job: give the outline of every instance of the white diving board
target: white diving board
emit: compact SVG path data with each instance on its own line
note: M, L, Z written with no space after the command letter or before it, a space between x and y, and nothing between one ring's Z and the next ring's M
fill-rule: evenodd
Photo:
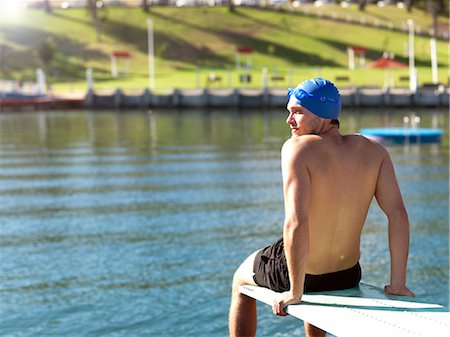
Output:
M415 298L400 296L394 296L386 294L383 289L360 282L359 287L343 290L303 294L301 304L291 305L286 308L287 313L322 329L338 337L381 337L403 337L420 336L429 337L450 335L450 313L447 308L440 305L421 302ZM241 293L272 306L274 299L280 294L266 288L247 285L238 288Z

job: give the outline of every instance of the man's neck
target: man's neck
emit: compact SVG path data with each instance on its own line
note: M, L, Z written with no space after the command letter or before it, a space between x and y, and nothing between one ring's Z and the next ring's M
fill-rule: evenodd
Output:
M337 126L338 125L329 124L325 124L317 134L320 136L326 136L324 137L333 136L341 136L341 135Z

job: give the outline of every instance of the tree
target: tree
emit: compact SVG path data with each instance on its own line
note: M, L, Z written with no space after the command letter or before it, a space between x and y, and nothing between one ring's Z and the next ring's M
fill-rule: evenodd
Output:
M435 39L437 37L438 25L438 15L440 10L441 4L437 1L439 0L428 0L427 3L427 8L430 13L431 13L432 19L432 31L433 31L432 35Z
M142 7L145 12L149 12L149 5L148 0L142 0Z
M411 13L412 11L412 9L414 5L414 0L406 0L406 7L408 12Z
M101 19L99 15L99 9L104 7L104 5L102 1L92 0L88 0L86 6L89 11L94 22L95 27L96 31L96 38L97 42L101 42Z
M56 50L56 46L54 40L50 37L46 37L45 39L40 42L39 43L36 48L36 52L38 57L43 64L46 70L49 70L50 63L51 63L54 58L54 57Z
M358 6L360 11L364 11L367 3L367 0L358 0Z
M46 12L49 13L53 12L52 11L52 8L50 2L50 0L45 0L45 4L44 2Z
M235 12L235 9L234 0L228 0L228 5L230 13L231 12Z
M431 0L433 1L427 0L405 0L405 4L408 10L408 11L412 11L412 8L416 8L424 10L427 10L429 13L431 9L430 4L432 2L436 2L439 8L439 14L446 16L450 13L448 13L448 1L446 0ZM444 3L447 3L447 5L444 5Z

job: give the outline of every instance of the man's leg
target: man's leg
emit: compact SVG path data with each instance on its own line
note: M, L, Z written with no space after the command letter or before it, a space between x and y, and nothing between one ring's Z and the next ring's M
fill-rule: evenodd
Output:
M308 337L323 337L326 335L326 331L325 331L314 326L306 322L304 322L304 324L306 335Z
M239 336L246 337L255 336L256 332L256 300L253 299L245 295L239 293L238 287L245 284L252 285L256 285L253 279L254 272L253 271L253 267L255 256L257 252L254 252L244 261L236 271L233 278L232 293L229 316L229 328L230 336L235 337Z

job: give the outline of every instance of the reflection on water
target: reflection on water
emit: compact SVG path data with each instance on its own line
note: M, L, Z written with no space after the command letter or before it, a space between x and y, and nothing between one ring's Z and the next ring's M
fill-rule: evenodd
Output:
M290 133L284 122L285 113L277 111L163 111L150 112L41 112L0 114L0 327L2 334L12 336L226 336L231 276L245 256L281 235L283 221L280 167L280 147ZM389 147L410 217L412 230L409 283L417 295L429 301L448 304L448 115L443 111L414 111L421 116L421 126L446 129L442 144ZM374 207L369 213L362 242L363 280L381 286L388 282L389 268L386 218ZM342 133L356 132L363 127L402 126L404 116L412 111L366 111L346 111L341 119ZM302 326L297 319L272 317L269 308L260 306L260 336L282 336L303 335Z

